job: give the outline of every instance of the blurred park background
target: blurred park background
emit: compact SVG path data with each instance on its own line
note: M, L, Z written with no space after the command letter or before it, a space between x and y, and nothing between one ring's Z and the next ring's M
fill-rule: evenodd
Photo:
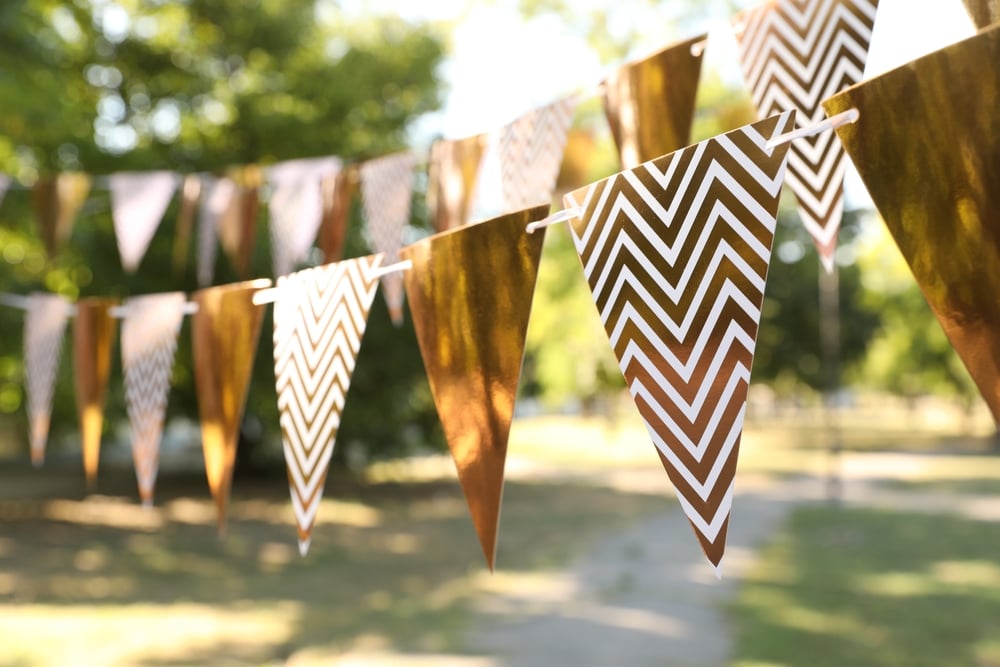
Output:
M310 556L298 557L281 453L268 322L264 323L241 441L228 537L218 540L202 468L188 326L180 335L155 510L138 506L118 358L107 402L100 479L95 494L84 492L68 344L60 368L46 468L29 468L23 387L22 314L10 309L0 317L0 665L610 664L769 667L803 665L1000 665L1000 469L995 426L876 214L854 184L837 254L840 283L840 382L828 385L821 360L817 256L789 198L782 206L760 331L724 583L712 579L628 397L564 228L549 230L530 325L518 416L512 433L497 575L486 572L441 433L411 326L392 327L381 298L375 302L345 410ZM437 136L489 131L532 107L596 82L614 66L699 30L713 29L697 106L694 141L751 121L754 112L718 25L750 2L629 0L618 3L506 0L429 3L420 11L406 3L321 0L5 0L0 6L0 170L28 185L41 174L74 169L96 174L127 170L206 171L322 154L360 160L407 147L423 151ZM120 270L106 190L91 194L68 245L50 260L35 230L30 191L15 188L0 205L0 292L52 291L75 298L196 289L193 248L176 258L174 209L169 210L137 274ZM566 191L619 170L599 100L589 96L577 111L559 183ZM264 206L252 264L256 276L272 271ZM477 24L493 59L472 68L461 58ZM367 254L359 202L355 202L346 256ZM431 233L418 178L409 238ZM238 279L220 253L216 283Z

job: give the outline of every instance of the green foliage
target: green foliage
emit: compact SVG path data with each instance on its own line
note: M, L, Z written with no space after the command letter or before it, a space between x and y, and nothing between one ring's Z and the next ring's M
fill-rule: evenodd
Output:
M979 396L974 382L949 342L941 326L929 308L906 263L882 222L876 219L866 245L859 257L859 264L863 267L867 289L864 296L868 308L881 314L881 324L872 341L870 352L859 374L858 382L906 396L914 396L930 393L959 396L969 403Z
M51 2L47 0L11 0L0 9L0 169L30 183L40 173L74 168L97 174L128 170L218 171L228 166L330 154L358 160L404 147L410 121L439 105L441 93L436 71L444 52L435 27L409 24L395 17L354 19L342 14L334 3L297 0L192 0L170 3L153 0ZM107 191L95 191L81 214L69 245L48 261L37 238L28 192L14 191L0 207L0 240L3 244L0 289L21 294L40 288L70 297L196 290L193 247L184 273L176 276L170 266L177 205L170 208L137 274L123 273L115 245ZM425 397L426 385L412 331L391 328L379 296L355 379L351 403L371 403L379 412L347 409L344 434L356 439L372 425L377 436L368 442L376 452L390 450L407 440L400 433L414 423L424 436L432 430L433 408ZM21 315L8 310L0 323L0 412L20 410ZM247 414L265 424L265 436L277 437L269 318L264 324ZM181 336L170 404L171 413L197 417L187 326ZM57 431L75 428L70 359L66 352L59 380L53 426ZM251 273L271 275L266 206L261 207ZM355 209L347 256L369 253L360 233L360 213ZM124 418L120 380L112 380L108 418ZM221 252L214 281L224 283L239 279ZM416 212L413 225L427 227Z
M822 269L814 246L795 210L793 199L789 196L779 214L754 360L753 377L758 381L823 388L824 380L820 346L822 321L819 310L819 274ZM839 284L840 362L842 372L855 367L865 356L868 342L880 322L878 311L871 308L864 295L860 266L854 263L838 265ZM859 213L846 212L840 232L840 247L849 253L859 230Z

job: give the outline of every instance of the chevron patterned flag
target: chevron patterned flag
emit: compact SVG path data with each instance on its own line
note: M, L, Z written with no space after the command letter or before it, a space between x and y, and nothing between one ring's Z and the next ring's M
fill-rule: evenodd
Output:
M396 262L402 245L403 231L409 221L416 156L408 152L402 152L367 161L360 166L360 174L363 206L371 248L377 253L383 254L386 265ZM403 322L403 277L398 272L382 276L382 283L386 301L392 320L398 326Z
M230 208L233 199L237 193L236 183L228 178L205 178L202 183L202 194L200 202L198 220L197 278L199 286L203 287L212 284L218 246L218 238L220 221Z
M799 124L808 125L825 119L821 101L861 80L877 8L877 0L772 0L742 13L735 19L744 29L738 32L740 61L758 113L762 118L787 110L796 110ZM846 164L844 151L835 133L823 132L816 135L794 141L790 150L787 181L798 201L800 215L817 248L823 267L832 272L839 228L843 211L843 183Z
M123 268L130 273L136 270L146 252L179 183L179 177L171 171L153 171L149 172L125 172L112 174L109 178L113 223Z
M37 467L43 464L51 417L51 409L64 332L73 306L62 297L54 294L35 293L28 296L24 330L24 350L27 412L29 417L29 432L32 463Z
M496 150L500 164L503 211L508 212L528 207L551 202L561 164L569 130L577 103L576 97L568 97L543 107L534 109L502 128L497 139Z
M788 146L766 149L767 140L792 129L793 112L786 112L640 165L566 196L567 207L581 207L582 216L571 221L573 238L597 307L632 396L705 553L718 571L724 553L746 398Z
M151 506L158 469L159 451L178 337L184 315L185 293L173 292L132 297L125 302L125 317L122 324L122 355L126 405L132 433L132 450L139 492L144 505Z
M340 169L341 161L335 157L320 158L293 160L276 164L267 170L267 178L273 189L269 201L271 246L274 271L276 276L288 275L299 264L305 260L309 249L315 240L324 215L322 181L324 177L335 176Z
M300 271L278 280L280 291L274 306L274 353L276 385L285 459L287 467L292 503L297 525L300 553L304 556L308 551L346 396L378 283L376 269L380 264L381 256L368 256Z

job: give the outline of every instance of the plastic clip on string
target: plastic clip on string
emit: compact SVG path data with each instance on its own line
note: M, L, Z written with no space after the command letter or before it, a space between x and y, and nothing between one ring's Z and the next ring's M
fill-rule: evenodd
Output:
M264 305L274 303L280 296L283 287L279 286L261 290L255 293L252 300L254 305ZM411 260L406 260L376 269L372 273L374 278L379 278L385 275L393 273L412 269L413 265Z
M529 223L525 228L527 233L533 233L537 230L562 222L576 218L583 214L583 209L578 207L572 207L560 211L550 215L544 219Z

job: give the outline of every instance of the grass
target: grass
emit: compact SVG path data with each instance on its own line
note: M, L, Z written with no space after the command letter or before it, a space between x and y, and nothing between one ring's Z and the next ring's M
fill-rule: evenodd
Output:
M4 667L67 664L124 665L245 665L326 664L339 653L357 646L414 653L461 651L463 634L474 617L476 596L511 572L556 570L598 536L664 507L664 498L583 484L507 482L496 578L488 575L458 484L453 479L353 484L346 480L331 480L308 558L299 558L284 480L240 481L236 486L227 538L217 539L212 508L201 477L164 477L158 489L158 508L148 512L134 503L128 471L120 471L121 484L85 501L73 497L80 485L76 475L60 480L60 473L4 470L5 497L12 497L26 475L37 481L41 498L0 501L0 659Z
M888 667L957 666L992 667L1000 666L1000 564L997 560L1000 524L950 516L828 507L797 509L782 534L766 549L759 564L731 607L731 617L737 630L735 667L816 666Z

